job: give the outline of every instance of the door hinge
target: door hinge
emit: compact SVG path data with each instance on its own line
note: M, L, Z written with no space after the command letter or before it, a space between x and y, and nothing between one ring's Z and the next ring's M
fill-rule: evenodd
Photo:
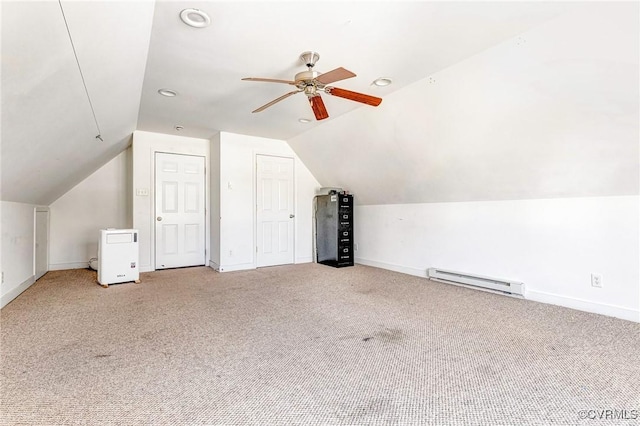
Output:
M258 246L256 246L256 253L258 253Z

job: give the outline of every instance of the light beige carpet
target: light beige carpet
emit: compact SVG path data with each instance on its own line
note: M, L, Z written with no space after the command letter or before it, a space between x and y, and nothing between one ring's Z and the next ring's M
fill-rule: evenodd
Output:
M2 424L153 425L221 424L291 425L372 425L599 425L640 424L640 324L428 281L424 279L364 266L340 269L308 264L220 274L203 267L142 274L142 284L122 284L103 289L95 283L95 272L87 270L50 272L1 311Z

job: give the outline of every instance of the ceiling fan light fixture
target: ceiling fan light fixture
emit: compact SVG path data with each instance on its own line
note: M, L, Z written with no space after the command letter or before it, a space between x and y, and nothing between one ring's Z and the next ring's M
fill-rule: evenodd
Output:
M211 21L210 17L204 12L200 10L192 8L188 8L181 11L180 16L181 20L186 24L192 27L197 28L204 28L210 25Z
M159 89L158 92L161 95L167 97L173 97L177 96L177 92L169 89L163 88L164 89Z
M392 83L392 79L387 77L382 77L373 81L373 84L376 86L382 87L390 85Z

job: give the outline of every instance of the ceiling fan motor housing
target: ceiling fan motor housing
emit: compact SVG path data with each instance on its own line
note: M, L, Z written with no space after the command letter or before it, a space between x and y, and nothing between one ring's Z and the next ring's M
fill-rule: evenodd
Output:
M309 81L313 80L320 75L320 73L315 71L304 71L296 74L294 78L296 83L301 82Z

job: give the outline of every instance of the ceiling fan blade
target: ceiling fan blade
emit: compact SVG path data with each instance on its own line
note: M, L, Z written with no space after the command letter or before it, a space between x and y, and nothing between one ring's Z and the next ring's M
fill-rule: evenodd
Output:
M340 67L326 73L321 74L320 76L315 79L322 84L327 84L338 81L354 77L357 75L354 73L341 67Z
M263 82L282 83L294 85L296 83L293 81L276 79L262 78L254 78L250 77L248 78L242 78L243 81L252 81Z
M296 90L288 93L268 103L253 111L251 112L254 113L260 112L276 103L281 101L285 99L290 96L300 92L300 90Z
M319 95L316 95L309 98L310 103L313 111L317 120L327 119L329 116L323 101Z
M354 101L364 103L373 106L378 106L382 102L381 98L368 95L343 89L332 87L327 87L325 90L326 93Z

